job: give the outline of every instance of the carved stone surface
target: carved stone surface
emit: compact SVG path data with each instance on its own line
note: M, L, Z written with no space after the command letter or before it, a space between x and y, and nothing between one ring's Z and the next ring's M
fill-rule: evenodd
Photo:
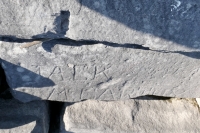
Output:
M49 123L49 119L48 106L47 101L35 101L27 103L22 103L14 99L7 100L1 99L0 100L0 133L29 133L33 132L34 133L48 133Z
M108 101L110 102L102 101L88 100L70 105L66 104L66 107L64 113L64 117L61 117L61 123L63 123L60 129L62 133L72 132L75 133L131 133L135 132L146 133L151 133L149 132L158 133L171 132L175 133L200 132L200 128L199 125L200 121L199 107L195 100L196 99L176 99L176 98L161 100L163 99L157 99L146 97L141 98L133 99L122 101Z
M136 49L135 45L103 44L93 44L85 42L80 42L68 40L54 40L25 49L20 49L19 47L24 44L1 42L0 47L1 47L0 52L1 64L5 71L8 83L12 91L13 96L21 101L26 102L33 100L40 99L73 102L80 101L86 99L111 100L127 99L145 95L155 95L173 97L177 97L196 98L200 97L199 81L200 74L200 70L199 66L200 62L198 53L192 52L165 52L140 49Z
M200 91L199 87L200 83L200 70L199 66L200 62L200 25L200 4L199 0L111 0L37 0L0 0L0 66L3 68L0 73L1 86L0 91L3 95L8 87L3 76L3 71L5 71L7 81L13 97L23 102L29 102L35 100L47 100L67 102L77 102L88 99L93 99L88 101L74 104L66 107L65 117L64 121L66 125L61 127L62 132L66 130L74 132L112 132L138 132L144 129L144 132L157 131L162 132L168 130L171 132L179 132L195 130L195 132L199 132L199 115L196 103L200 103ZM6 103L0 99L0 132L24 132L30 132L31 129L35 132L48 132L47 105L45 101L24 104L14 101ZM144 95L154 95L170 97L189 98L197 98L197 102L181 100L164 101L152 100L147 101L133 100L126 100ZM110 101L115 100L124 100L126 101L102 102L93 101L94 99ZM39 45L29 46L42 40L45 41ZM80 119L75 115L83 115ZM9 107L5 107L8 103Z

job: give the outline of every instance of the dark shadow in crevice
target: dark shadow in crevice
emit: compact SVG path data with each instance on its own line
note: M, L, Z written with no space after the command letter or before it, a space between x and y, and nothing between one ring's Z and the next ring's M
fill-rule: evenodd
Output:
M116 48L126 48L137 49L146 50L150 50L150 48L149 47L145 47L139 44L127 44L129 43L124 44L112 43L104 41L103 42L101 41L86 40L82 40L78 41L70 39L54 39L52 40L43 42L42 45L43 48L48 52L52 52L52 48L57 44L59 44L67 46L72 46L79 47L85 45L93 45L98 44L100 43L105 45L108 46Z
M49 108L50 114L49 119L50 117L49 129L49 133L59 133L60 131L60 124L61 120L59 119L62 119L61 116L64 105L64 102L53 101L49 101Z
M9 88L8 84L6 80L6 76L4 71L2 67L0 65L0 94L5 91Z
M28 39L18 38L15 36L11 36L5 35L7 36L0 36L0 41L9 42L19 43L30 42L38 40L39 39Z
M132 44L128 43L122 44L114 43L103 41L85 40L74 40L67 38L60 38L50 39L50 40L47 38L28 39L24 39L16 38L13 40L13 38L7 37L5 37L8 42L15 42L20 43L37 41L44 41L42 45L45 51L46 50L48 52L52 52L52 48L58 43L66 46L74 46L79 47L85 45L92 45L99 44L99 43L103 44L107 46L118 48L128 48L135 49L148 50L156 52L165 53L176 53L189 57L197 59L200 59L200 51L192 51L188 52L184 51L175 51L157 50L153 50L148 47L143 46L143 44ZM50 34L55 34L53 33L47 33ZM3 39L2 39L2 40L6 41ZM49 40L47 41L44 40ZM1 42L1 38L0 40Z
M140 96L132 99L145 100L170 100L172 98L174 97L171 97L159 96L155 95L147 95L143 96Z
M148 47L146 47L141 44L128 44L130 43L122 44L114 43L102 41L85 40L80 40L78 41L70 39L54 39L52 40L43 42L42 45L43 48L48 52L52 52L52 48L57 44L59 44L67 46L74 46L79 47L85 45L93 45L98 44L100 43L106 45L104 46L108 46L116 48L122 48L133 49L148 50L153 52L166 53L175 53L179 54L192 58L196 59L200 59L200 51L193 51L189 52L181 51L173 51L159 50L155 50L151 49Z
M181 51L175 51L157 50L153 50L148 47L143 46L143 44L132 44L128 43L122 44L114 43L103 41L85 40L78 40L78 41L67 38L62 38L52 39L48 41L46 41L44 40L48 40L48 38L44 38L30 39L25 39L9 37L8 36L6 37L2 37L6 39L1 39L0 37L0 41L15 42L20 43L37 41L44 41L42 44L43 48L48 52L52 52L52 48L57 44L59 43L60 44L68 46L75 46L77 47L85 45L94 45L99 43L103 44L107 46L118 48L128 48L135 49L148 50L156 52L167 53L176 53L189 57L197 59L200 59L200 51L193 51L189 52ZM55 34L53 33L47 33L50 34Z
M6 99L4 100L9 99L13 99L13 97L10 91L10 89L6 89L5 91L0 94L0 99Z
M65 110L66 112L66 107L70 106L76 103L79 103L77 102L65 102L63 107L62 108L60 116L60 126L61 126L63 127L59 129L62 130L60 132L70 133L74 133L75 132L67 131L64 129L66 128L65 125L66 123L64 121L64 114L66 113Z
M13 98L11 92L10 94L9 86L7 82L5 73L2 67L1 66L0 64L0 99L12 99Z

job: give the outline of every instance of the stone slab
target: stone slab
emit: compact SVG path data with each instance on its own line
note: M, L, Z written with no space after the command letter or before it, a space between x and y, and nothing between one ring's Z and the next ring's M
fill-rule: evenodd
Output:
M5 0L0 0L0 36L6 36L16 38L23 38L27 39L36 38L70 38L76 40L91 40L112 42L122 44L129 43L142 45L150 48L151 49L176 51L185 50L200 50L200 37L199 30L200 16L200 2L197 0L170 0L166 1L154 0L147 0L143 1L131 0L126 1L124 0L117 1L99 0L72 0L74 1L66 0L59 0L55 1L51 0L24 0L23 2L19 0L14 1L10 0L4 1Z
M9 99L3 100L5 99L0 99L0 133L31 133L29 132L38 133L48 133L49 125L49 119L48 106L47 101L35 101L27 103L22 103L17 100L13 99Z
M126 45L126 47L118 44L94 44L62 39L64 40L54 40L25 49L19 47L25 43L15 43L1 42L0 47L1 47L0 52L1 64L5 71L8 83L12 91L13 96L20 101L26 102L39 99L60 101L73 102L80 101L86 99L109 100L129 99L144 95L154 95L171 97L194 98L200 98L200 93L199 84L200 70L199 66L200 62L200 56L198 52L167 52L139 49L135 48L135 45Z
M73 6L71 5L69 6L69 1L63 0L25 0L24 1L18 0L14 1L10 0L4 1L5 0L0 0L0 36L6 36L16 38L22 38L26 39L37 38L60 38L64 37L65 33L67 30L69 21L68 21L70 13L68 8L67 7ZM76 9L76 7L73 8ZM78 4L77 7L78 9Z
M138 44L146 46L152 49L167 50L174 51L184 49L200 49L200 36L199 32L200 14L200 2L197 0L170 0L166 1L156 0L146 0L142 1L134 0L117 0L113 1L105 0L82 0L81 2L77 0L77 4L81 3L81 9L78 10L78 14L71 14L69 21L69 29L67 32L66 36L72 39L77 40L91 40L104 41L118 43L122 44L127 43ZM69 11L77 10L77 9L72 9Z
M170 132L177 133L200 132L200 128L199 126L200 122L199 118L200 116L199 111L199 107L195 100L196 99L179 99L175 98L167 99L155 99L151 97L144 97L140 98L121 101L107 101L88 100L70 105L66 103L65 105L64 116L65 117L61 116L61 121L64 125L61 125L60 132L63 133L71 132L76 133L130 133L136 132L143 133L165 133Z

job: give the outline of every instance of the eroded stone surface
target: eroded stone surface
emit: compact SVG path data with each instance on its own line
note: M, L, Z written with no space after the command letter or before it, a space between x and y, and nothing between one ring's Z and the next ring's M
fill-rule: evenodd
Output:
M68 29L69 17L70 14L67 7L69 7L70 9L69 2L70 1L60 0L55 1L51 0L26 0L22 1L18 0L15 1L9 0L8 1L0 0L0 32L0 36L10 36L18 38L43 38L41 37L51 38L64 37L65 33ZM77 7L78 9L78 4Z
M24 44L16 43L11 43L3 42L0 46L1 47L0 52L1 64L5 71L9 85L15 98L19 99L20 101L27 102L32 100L41 99L72 102L88 99L111 100L128 99L143 95L155 95L173 97L200 98L199 79L200 73L199 66L200 62L198 53L192 52L183 52L175 53L171 52L167 53L160 51L156 51L139 49L135 49L134 46L124 47L120 45L98 44L91 44L89 45L85 42L79 42L67 40L54 40L52 41L46 42L41 45L34 46L27 49L20 49L19 47Z
M129 43L142 44L149 47L153 49L166 50L175 50L173 51L184 49L200 49L200 40L199 27L200 17L196 17L200 15L200 2L196 0L170 0L166 1L154 0L147 0L143 1L133 0L129 1L121 0L114 1L102 0L81 0L81 8L78 14L72 14L70 17L69 29L67 32L67 37L77 40L81 39L88 40L92 40L105 41L119 43Z
M19 38L61 38L65 37L77 40L94 40L112 42L123 44L126 43L133 43L146 46L152 49L176 51L185 50L199 50L200 46L200 37L199 33L200 13L200 4L198 0L170 0L166 1L154 0L137 1L135 0L127 1L121 0L119 1L98 0L92 1L94 0L59 0L55 1L51 0L24 0L23 2L19 0L14 1L10 0L6 1L2 0L0 2L0 11L2 12L0 15L0 36L11 36Z
M28 103L22 103L16 100L12 99L8 99L6 100L0 99L0 133L12 133L10 132L17 133L31 133L29 132L38 133L48 133L49 124L49 120L48 105L46 101L35 101Z
M168 132L178 133L183 132L183 133L192 132L200 132L199 122L200 124L199 115L199 108L195 100L196 99L174 99L176 98L161 100L163 99L156 99L149 97L144 97L140 98L121 101L108 101L110 102L102 101L88 100L70 105L66 104L66 107L64 113L64 119L61 115L61 121L64 125L61 125L61 132L64 133L67 131L75 133L120 133L130 133L137 132L144 133L155 132L153 133Z

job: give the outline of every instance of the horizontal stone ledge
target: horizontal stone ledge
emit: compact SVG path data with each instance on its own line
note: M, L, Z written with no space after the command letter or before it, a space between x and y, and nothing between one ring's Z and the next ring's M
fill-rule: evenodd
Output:
M19 100L25 102L40 99L59 101L72 102L80 101L85 99L108 100L128 99L144 95L154 95L171 97L194 98L200 98L200 91L199 86L200 82L199 78L200 74L199 66L200 62L198 52L185 52L181 51L173 52L168 52L147 50L121 47L114 47L100 43L91 45L86 43L76 42L68 40L53 40L27 48L20 49L20 46L25 44L23 43L15 43L1 42L0 47L0 51L1 65L6 73L7 81L11 89L13 96Z
M0 18L0 36L4 36L29 39L34 38L70 38L76 40L91 40L112 42L121 44L128 43L133 43L147 46L152 49L177 51L175 50L193 50L200 49L199 22L200 22L199 15L200 10L199 6L199 2L192 0L176 1L172 0L164 1L157 0L143 1L127 1L121 0L117 1L97 0L96 1L90 0L77 0L69 1L59 0L55 1L51 0L48 1L44 0L38 0L34 1L32 0L16 1L8 0L6 3L4 0L0 0L0 7L1 11Z
M121 101L107 101L88 100L81 102L75 103L70 105L66 103L64 111L61 117L61 122L62 124L60 128L60 132L88 133L92 132L93 133L129 133L138 132L147 133L151 132L155 133L166 132L180 133L195 132L200 132L199 121L200 123L199 116L200 118L199 110L199 106L195 99L185 99L171 98L165 99L161 97L157 98L147 96L139 98Z

